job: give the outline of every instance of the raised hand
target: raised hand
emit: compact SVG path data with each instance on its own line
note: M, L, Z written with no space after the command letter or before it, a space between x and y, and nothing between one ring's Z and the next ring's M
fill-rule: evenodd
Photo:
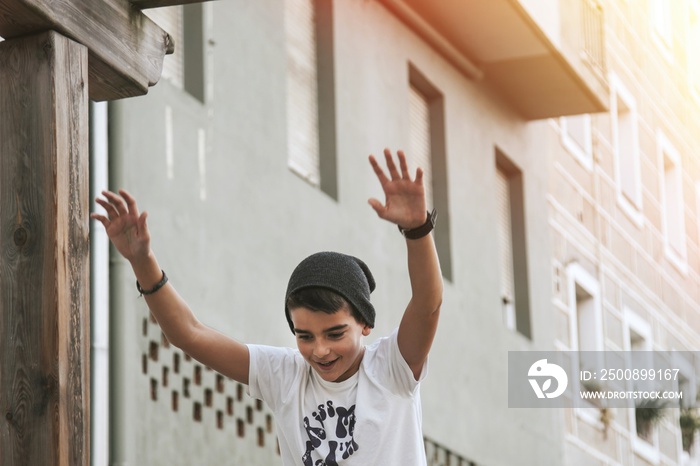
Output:
M415 228L425 223L426 219L426 209L425 192L423 184L423 172L421 168L416 169L415 181L411 179L404 152L400 150L396 153L399 161L400 173L397 169L390 149L385 149L384 153L390 178L386 174L373 155L369 155L369 160L385 194L385 204L374 198L369 199L369 203L374 209L379 217L407 229Z
M108 191L102 191L104 198L97 198L96 202L106 210L108 216L93 213L90 217L101 222L104 227L109 238L120 253L131 262L137 261L147 258L150 252L150 235L146 224L147 212L139 213L135 199L125 190L119 190L118 194Z

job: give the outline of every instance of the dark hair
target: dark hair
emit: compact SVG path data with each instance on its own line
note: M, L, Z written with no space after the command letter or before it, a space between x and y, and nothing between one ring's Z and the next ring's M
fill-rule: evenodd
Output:
M307 287L292 293L287 300L286 307L291 311L296 308L303 307L316 312L323 312L327 314L333 314L337 312L345 306L349 309L352 315L358 323L366 324L366 322L352 304L347 301L343 296L331 290L320 287Z

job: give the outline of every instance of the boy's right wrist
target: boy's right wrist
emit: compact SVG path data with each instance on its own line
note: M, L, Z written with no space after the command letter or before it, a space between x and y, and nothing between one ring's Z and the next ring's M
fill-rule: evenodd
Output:
M164 277L164 273L161 269L152 251L145 256L137 260L132 260L131 263L137 281L140 287L144 290L152 290Z
M150 269L160 270L157 263L155 256L151 250L144 256L136 257L129 259L131 265L133 270L138 273L138 271L146 272Z

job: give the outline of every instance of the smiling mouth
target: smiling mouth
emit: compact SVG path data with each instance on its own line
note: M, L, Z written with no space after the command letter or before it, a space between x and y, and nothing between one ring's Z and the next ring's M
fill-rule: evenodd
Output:
M334 359L334 360L324 363L317 361L316 362L316 363L320 368L324 370L328 370L331 369L338 360L338 358Z

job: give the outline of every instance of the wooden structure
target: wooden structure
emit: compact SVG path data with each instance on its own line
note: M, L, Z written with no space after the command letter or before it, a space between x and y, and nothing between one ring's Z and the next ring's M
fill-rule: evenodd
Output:
M7 40L0 42L0 463L4 466L35 465L87 466L90 462L89 363L90 328L89 319L89 161L88 100L107 100L142 95L160 79L164 55L173 51L171 38L139 10L145 8L194 3L198 0L4 0L0 4L0 35Z

